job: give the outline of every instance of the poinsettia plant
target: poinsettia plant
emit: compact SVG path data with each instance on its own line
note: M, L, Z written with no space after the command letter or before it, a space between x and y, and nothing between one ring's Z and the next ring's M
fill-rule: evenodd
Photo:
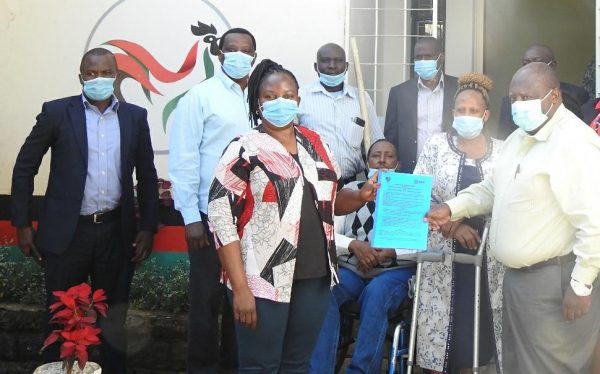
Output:
M66 372L70 374L76 360L80 369L83 370L88 360L88 346L100 344L99 334L102 329L95 327L99 314L105 317L108 307L106 303L106 296L104 290L98 289L92 293L91 288L86 282L64 291L54 291L53 295L58 299L49 308L53 315L49 323L62 326L62 329L53 330L44 342L42 350L57 342L62 342L60 349L60 357L63 361Z

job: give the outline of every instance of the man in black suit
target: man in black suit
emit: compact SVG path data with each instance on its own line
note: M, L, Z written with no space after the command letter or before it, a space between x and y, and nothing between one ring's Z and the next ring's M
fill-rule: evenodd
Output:
M589 99L589 93L582 87L569 83L560 81L560 89L563 95L563 102L566 107L583 120L582 107ZM555 58L553 50L549 47L544 45L531 45L525 52L522 59L522 66L526 65L532 62L541 62L545 63L556 71L558 64ZM510 97L506 96L502 98L499 121L496 138L505 140L517 127L512 118L511 105Z
M44 103L36 123L17 156L12 179L12 224L17 227L18 244L25 256L33 256L44 268L48 303L53 302L52 291L67 289L91 278L92 289L105 289L109 308L107 317L99 320L101 329L100 363L105 373L126 373L125 356L126 343L124 327L128 304L129 290L135 264L142 261L150 254L157 225L158 196L157 179L146 111L134 105L118 101L113 94L113 86L117 73L116 60L110 51L96 47L82 57L79 79L83 87L83 94ZM32 227L30 208L34 186L34 179L45 153L51 148L50 174L36 233ZM133 177L134 168L136 173L140 220L136 225ZM54 344L44 353L47 361L58 361L58 344Z
M443 71L444 63L444 52L439 41L432 37L426 37L418 40L414 47L414 69L417 77L391 88L389 96L384 131L385 138L395 144L402 167L401 171L405 173L412 173L422 147L431 135L438 132L452 130L452 110L454 106L454 96L457 90L457 78L449 75L445 75Z

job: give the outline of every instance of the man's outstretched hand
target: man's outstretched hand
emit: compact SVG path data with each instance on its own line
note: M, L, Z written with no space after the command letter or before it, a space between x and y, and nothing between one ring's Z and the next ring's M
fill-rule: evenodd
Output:
M450 221L451 213L450 207L447 204L443 203L441 204L437 204L432 206L431 208L426 214L424 218L429 224L430 230L435 231L440 230L442 226Z

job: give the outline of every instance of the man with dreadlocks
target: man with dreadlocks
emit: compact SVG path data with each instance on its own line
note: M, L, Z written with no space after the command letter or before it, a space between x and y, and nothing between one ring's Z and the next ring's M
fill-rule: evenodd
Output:
M256 57L256 42L254 36L246 29L234 28L224 33L219 41L221 69L215 72L215 76L196 85L179 101L170 133L169 175L172 180L175 206L183 216L190 263L190 301L187 373L216 373L219 360L218 315L224 296L224 291L219 282L220 266L212 237L208 232L207 221L208 192L215 167L225 147L234 137L250 130L248 116L247 93L248 76ZM232 320L230 307L226 307L222 323L221 356L222 369L232 370L237 364Z

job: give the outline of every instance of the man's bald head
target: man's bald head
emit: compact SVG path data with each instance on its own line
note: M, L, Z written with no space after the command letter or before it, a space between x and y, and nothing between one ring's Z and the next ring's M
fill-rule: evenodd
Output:
M84 71L85 67L89 62L89 61L94 59L98 57L106 57L110 59L114 64L115 70L117 65L116 60L112 52L104 48L97 47L99 48L94 48L86 52L82 57L80 65L80 72Z
M543 91L548 92L550 89L559 88L560 84L555 71L544 62L532 62L520 68L514 75L511 81L510 86L512 90L513 85L524 86L528 86L534 89L539 89Z
M328 57L332 55L338 56L342 57L344 61L346 60L346 56L345 51L342 47L337 44L333 43L327 43L322 46L318 49L316 57L317 61L317 62L321 59L326 56Z
M555 58L553 50L549 47L545 45L537 44L529 47L525 52L522 59L522 64L526 65L533 62L542 62L554 68L555 68Z
M509 94L513 107L513 118L519 127L524 128L529 134L534 134L551 118L562 103L562 97L559 89L560 85L559 81L554 70L546 64L542 62L532 62L520 68L514 75L511 81L509 89ZM541 123L533 123L534 126L539 126L534 129L530 128L531 125L530 118L521 125L519 122L521 115L517 110L517 118L515 118L515 108L518 102L530 102L537 99L541 100L540 106L541 113L546 116L546 120ZM525 104L518 104L520 108Z
M431 37L422 37L417 40L415 44L415 49L416 51L419 47L423 47L425 46L429 49L430 49L437 55L438 55L444 51L440 42L437 38Z

